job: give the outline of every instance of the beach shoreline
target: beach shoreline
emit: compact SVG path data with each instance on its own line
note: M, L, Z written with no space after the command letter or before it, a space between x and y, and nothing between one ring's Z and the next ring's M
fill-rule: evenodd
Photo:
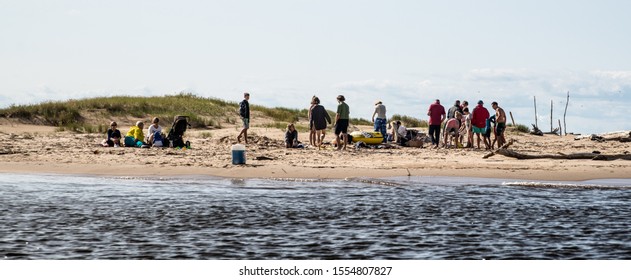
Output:
M192 149L148 148L112 148L99 146L105 136L97 133L83 134L56 131L54 127L5 123L0 124L0 173L91 175L100 176L142 176L161 177L202 175L224 178L280 178L313 179L378 178L414 176L430 176L565 181L581 181L593 179L631 179L631 161L625 160L604 161L590 160L567 160L545 159L521 160L500 155L496 155L487 159L482 157L490 152L483 149L442 149L398 147L394 145L381 149L362 148L336 152L330 145L322 151L310 146L304 149L288 149L284 147L284 132L278 128L254 127L250 129L250 143L246 147L246 165L232 165L230 147L237 142L238 126L211 130L189 130L184 137L192 143ZM541 136L512 132L506 136L516 142L511 148L523 153L534 154L578 153L598 151L604 154L621 154L631 152L631 143L598 142L587 139L575 140L573 136L562 137L550 135ZM304 141L307 135L301 132L300 139ZM330 133L325 141L332 140Z

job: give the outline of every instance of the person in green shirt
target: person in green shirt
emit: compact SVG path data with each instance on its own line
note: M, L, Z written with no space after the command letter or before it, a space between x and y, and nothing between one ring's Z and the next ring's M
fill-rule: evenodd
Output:
M348 140L347 130L349 125L349 119L350 111L349 106L344 102L345 98L342 94L337 96L338 105L336 115L335 128L336 142L338 146L337 150L344 149L345 151ZM340 140L342 140L344 144L341 144Z

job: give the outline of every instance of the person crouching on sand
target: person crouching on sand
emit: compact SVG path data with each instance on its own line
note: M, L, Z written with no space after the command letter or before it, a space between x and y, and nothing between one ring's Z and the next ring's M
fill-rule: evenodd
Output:
M120 132L117 128L117 123L113 120L110 125L110 127L107 131L107 139L103 141L102 145L105 147L118 147L121 145L120 141L121 137L121 133Z
M460 120L462 116L460 112L456 111L453 118L448 119L445 125L444 134L443 136L444 140L444 147L448 149L451 145L452 139L453 137L455 144L455 148L460 146L459 138Z

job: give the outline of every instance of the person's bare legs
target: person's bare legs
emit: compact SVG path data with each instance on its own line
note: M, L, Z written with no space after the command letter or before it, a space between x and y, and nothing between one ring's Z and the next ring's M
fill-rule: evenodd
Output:
M248 144L247 135L247 129L246 128L242 129L242 130L237 138L237 139L240 144L242 136L244 137L245 143L246 144Z
M312 129L311 131L310 129L310 144L312 145L316 145L317 143L316 138L317 140L316 135L316 131Z
M343 146L342 146L343 148L341 149L346 150L347 143L348 137L347 133L342 133Z
M475 133L477 138L477 148L480 149L480 145L481 139L480 133Z

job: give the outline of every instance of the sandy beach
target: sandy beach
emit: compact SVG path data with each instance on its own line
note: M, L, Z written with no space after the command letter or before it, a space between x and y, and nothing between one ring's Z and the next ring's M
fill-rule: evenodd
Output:
M400 176L440 176L574 181L609 178L631 178L631 161L625 160L604 161L594 160L558 160L548 159L520 160L500 155L482 159L489 151L482 149L436 149L393 146L385 149L356 148L352 147L345 151L335 151L331 145L322 150L312 147L301 149L288 149L284 147L284 130L262 127L265 120L253 123L246 152L247 165L233 165L230 147L235 143L239 128L234 124L224 124L221 129L203 130L190 128L185 135L185 139L191 142L191 149L183 150L164 148L107 148L99 145L106 136L102 134L81 134L65 131L58 131L55 127L21 124L13 120L1 119L0 124L0 173L43 173L109 176L187 176L196 175L241 178L332 178L366 177L377 178ZM598 142L587 139L575 140L573 135L563 136L547 135L541 136L519 133L508 129L506 139L516 141L510 148L518 152L529 154L582 153L598 151L604 154L623 154L631 151L631 143L622 143L615 141ZM119 124L119 128L124 135L132 121ZM300 133L299 138L303 143L308 142L307 133ZM324 142L333 141L333 134L329 132ZM358 127L369 132L372 127Z

